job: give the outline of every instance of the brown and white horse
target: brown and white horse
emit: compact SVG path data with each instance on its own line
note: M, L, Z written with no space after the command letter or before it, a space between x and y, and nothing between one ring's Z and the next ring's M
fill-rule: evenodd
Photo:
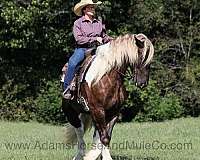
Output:
M81 94L87 102L90 112L85 114L77 102L68 101L63 99L62 108L70 124L67 129L66 137L68 141L67 143L71 143L74 139L78 141L78 152L74 159L74 160L78 160L82 159L87 160L95 160L101 155L103 160L112 160L108 147L110 142L113 128L118 118L122 102L126 99L126 92L124 84L124 76L128 67L131 68L133 79L137 87L143 88L148 84L149 76L149 68L154 52L154 47L148 38L142 34L132 35L131 33L123 36L120 36L106 44L98 47L96 53L96 57L92 63L86 74L85 79L82 83L80 88ZM91 122L93 123L94 129L93 143L95 144L92 149L85 155L85 143L83 137L86 130ZM101 145L103 147L97 147Z

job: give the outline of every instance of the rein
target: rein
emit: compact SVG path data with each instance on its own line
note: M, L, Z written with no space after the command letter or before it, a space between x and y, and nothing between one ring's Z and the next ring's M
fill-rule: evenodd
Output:
M123 73L118 70L115 71L117 72L124 77L127 75Z
M120 74L120 75L124 77L128 76L128 77L132 77L131 71L129 70L128 69L128 74L126 74L116 69L115 71ZM130 79L131 79L132 78L130 78Z

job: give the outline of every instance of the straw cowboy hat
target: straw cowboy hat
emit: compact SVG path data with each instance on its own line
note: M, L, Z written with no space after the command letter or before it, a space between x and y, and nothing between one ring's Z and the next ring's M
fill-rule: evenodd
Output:
M81 16L82 14L82 10L85 6L90 5L94 5L92 4L97 5L103 3L101 1L93 2L93 0L81 0L80 2L76 4L74 8L74 12L77 16Z

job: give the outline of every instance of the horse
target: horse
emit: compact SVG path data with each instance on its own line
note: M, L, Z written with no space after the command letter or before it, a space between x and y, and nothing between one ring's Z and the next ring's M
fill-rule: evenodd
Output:
M112 160L109 149L113 128L119 117L121 106L127 96L124 83L126 71L130 68L131 72L131 77L137 87L143 88L148 85L150 68L150 63L152 60L154 53L154 48L150 40L145 35L140 33L141 34L130 34L122 35L107 43L98 47L96 51L96 56L90 66L80 87L80 93L85 100L89 108L89 112L85 112L81 109L80 104L63 99L62 102L62 109L69 122L66 132L67 143L73 143L77 141L78 151L73 160L78 160L82 159L87 160L93 160L97 159L101 156L103 160ZM85 153L86 145L83 137L86 130L92 126L94 127L93 142L93 148L87 153Z

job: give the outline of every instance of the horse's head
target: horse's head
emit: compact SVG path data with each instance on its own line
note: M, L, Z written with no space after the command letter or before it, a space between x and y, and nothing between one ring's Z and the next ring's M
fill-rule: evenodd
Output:
M127 35L117 37L117 38L108 43L101 46L97 48L96 55L94 62L92 62L92 66L89 69L85 78L89 85L90 86L92 82L94 84L100 81L103 76L108 73L117 69L118 69L124 73L128 66L132 66L133 70L134 80L137 86L143 87L147 85L149 77L149 64L153 56L154 50L152 43L150 41L145 35L141 34L136 35L130 34L125 34Z
M136 64L135 62L133 69L134 67L133 75L134 73L134 79L133 77L136 86L140 87L141 88L145 88L143 87L147 86L149 79L150 66L150 62L153 56L154 50L153 46L149 39L144 35L142 34L137 34L139 35L135 35L135 42L138 48L138 54Z

